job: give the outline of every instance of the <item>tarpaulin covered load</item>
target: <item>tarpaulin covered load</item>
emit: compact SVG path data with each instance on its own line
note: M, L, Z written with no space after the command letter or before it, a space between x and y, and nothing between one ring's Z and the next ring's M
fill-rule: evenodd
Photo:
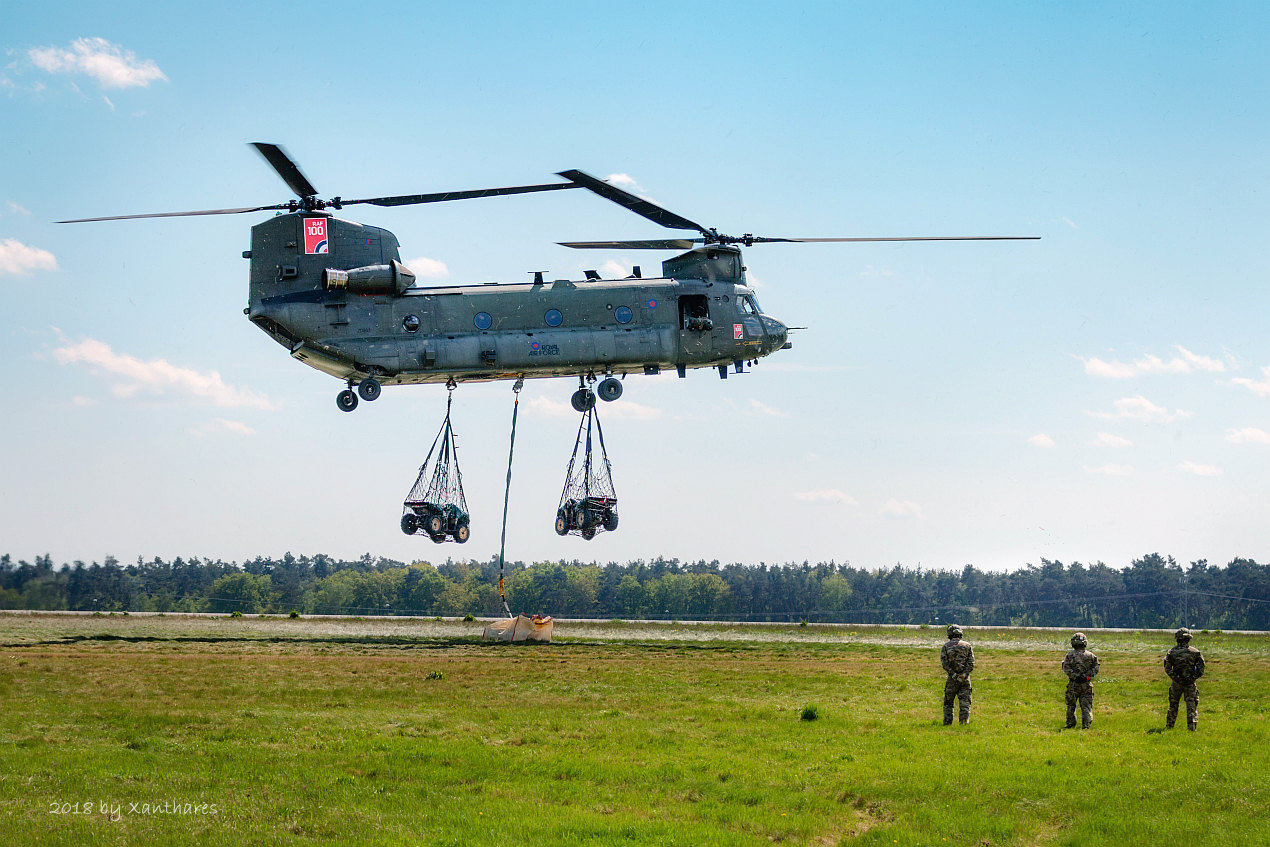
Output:
M553 619L549 616L535 615L531 617L522 614L513 618L495 621L486 627L482 636L482 641L492 641L515 642L532 641L549 643L552 641Z

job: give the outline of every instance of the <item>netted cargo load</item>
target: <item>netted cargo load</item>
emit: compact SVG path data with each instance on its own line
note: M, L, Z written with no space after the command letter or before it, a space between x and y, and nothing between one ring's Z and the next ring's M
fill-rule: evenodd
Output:
M617 498L599 419L593 403L583 413L556 515L555 530L561 536L572 534L590 540L599 532L616 530L618 523ZM593 448L596 441L599 447L598 456Z
M415 483L404 502L400 524L403 532L409 535L426 535L438 544L450 539L464 544L470 536L470 521L457 456L456 442L451 423L451 396L447 403L447 413L443 424L420 470Z

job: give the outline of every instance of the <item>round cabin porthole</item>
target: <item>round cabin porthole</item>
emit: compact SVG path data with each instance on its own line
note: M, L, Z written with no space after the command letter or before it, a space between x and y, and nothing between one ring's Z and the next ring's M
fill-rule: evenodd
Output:
M474 316L474 324L478 330L488 330L492 325L492 317L489 313L481 311Z
M619 306L614 313L615 320L619 323L624 324L629 323L633 317L633 312L628 306Z
M556 309L550 309L545 313L544 318L546 324L551 327L556 327L560 326L563 320L562 313Z
M403 328L406 332L413 333L418 331L421 326L421 322L418 316L414 315L407 315L402 322Z

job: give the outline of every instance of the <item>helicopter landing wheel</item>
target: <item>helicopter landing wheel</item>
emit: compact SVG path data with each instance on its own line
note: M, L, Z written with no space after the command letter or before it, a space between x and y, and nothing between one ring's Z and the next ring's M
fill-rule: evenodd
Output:
M382 388L379 382L373 378L368 378L357 385L357 392L363 400L371 402L377 399L381 395Z
M610 402L617 400L623 393L623 386L621 381L614 377L608 377L598 383L596 393L603 401Z
M575 411L581 412L585 412L593 408L595 404L595 393L586 388L580 388L571 396L571 404Z
M350 412L357 408L359 400L356 393L350 389L346 389L337 394L337 405L339 409L345 412Z

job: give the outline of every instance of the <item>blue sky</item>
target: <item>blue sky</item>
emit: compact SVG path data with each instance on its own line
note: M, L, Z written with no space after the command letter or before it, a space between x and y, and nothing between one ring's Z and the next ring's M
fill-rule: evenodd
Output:
M455 395L455 425L474 526L468 545L438 547L396 529L401 505L445 412L443 389L397 387L350 415L335 409L336 381L298 363L245 319L249 215L54 226L63 218L281 203L290 193L246 142L282 143L325 196L372 196L546 181L563 168L627 177L655 202L725 231L791 236L1042 235L1040 243L769 245L745 253L765 311L808 329L746 376L630 377L622 400L601 409L621 504L622 528L588 543L550 529L576 427L568 381L531 381L524 390L508 534L508 558L624 560L658 555L751 562L838 560L862 566L1014 568L1044 558L1116 565L1153 550L1183 559L1270 558L1270 348L1267 332L1268 73L1263 41L1270 15L1262 4L794 4L783 11L755 3L525 4L123 4L50 3L9 12L0 40L0 289L7 307L0 349L11 376L0 424L0 552L61 560L193 555L231 559L285 552L420 559L497 553L512 395L507 384L464 386ZM342 216L392 229L424 282L518 281L536 269L578 279L586 268L657 267L659 253L584 253L554 246L560 240L663 237L665 231L594 196L562 192L415 208L350 207Z

